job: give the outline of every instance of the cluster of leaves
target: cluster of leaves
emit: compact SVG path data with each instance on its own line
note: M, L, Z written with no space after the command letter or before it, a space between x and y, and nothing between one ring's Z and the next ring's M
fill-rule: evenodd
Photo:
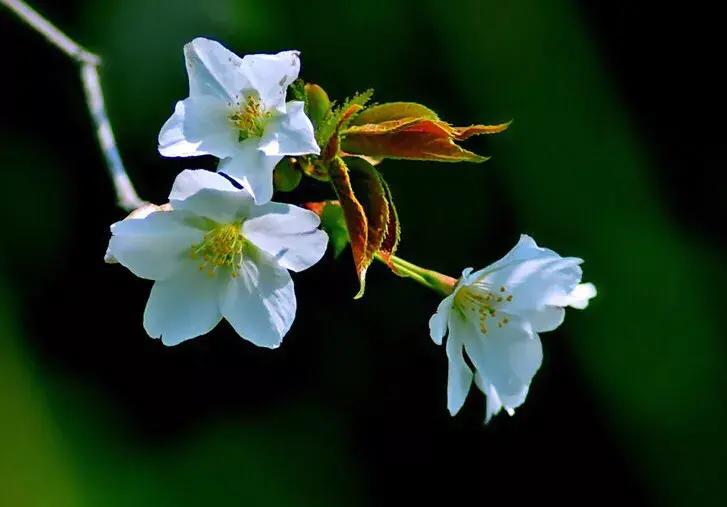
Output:
M322 154L323 159L335 157L339 151L341 133L368 103L373 95L373 90L370 89L352 96L339 105L329 104L326 110L322 110L326 105L325 100L317 100L322 96L328 99L324 91L318 85L308 85L309 97L316 102L319 107L315 113L321 115L319 122L314 124L316 129L316 139L321 147L326 147Z
M330 101L326 92L318 85L297 81L290 89L291 98L305 102L305 110L315 129L316 140L321 148L321 156L307 156L281 162L275 170L276 189L289 190L297 186L302 174L330 183L338 199L306 204L308 208L318 213L331 239L336 257L349 242L360 286L356 299L364 294L366 271L377 256L396 272L391 260L400 242L401 228L391 192L385 180L375 166L385 158L451 162L482 162L488 159L463 148L456 143L476 135L497 133L507 129L510 123L455 127L440 119L435 112L423 105L409 102L386 103L367 106L373 95L372 89L356 94L338 105Z

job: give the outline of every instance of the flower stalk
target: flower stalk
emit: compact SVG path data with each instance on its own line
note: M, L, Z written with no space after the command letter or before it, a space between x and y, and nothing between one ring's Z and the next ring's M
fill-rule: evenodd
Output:
M430 289L445 297L452 293L458 280L433 270L427 269L394 255L390 256L388 262L382 255L377 253L375 258L393 268L394 273L402 277L410 278L421 285Z

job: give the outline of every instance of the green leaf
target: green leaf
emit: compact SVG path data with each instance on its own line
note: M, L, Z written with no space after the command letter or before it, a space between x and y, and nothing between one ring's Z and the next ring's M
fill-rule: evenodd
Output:
M437 120L438 116L434 111L420 104L411 102L392 102L371 106L360 113L350 124L354 125L375 124L387 121L397 120L407 118L421 118Z
M348 125L355 117L354 115L348 115L344 117L346 111L350 110L352 106L356 106L357 113L366 106L373 96L374 90L372 89L368 89L363 92L357 93L345 101L340 108L341 112L342 112L339 121L338 129L341 130L345 129Z
M288 100L303 101L306 99L305 88L306 86L303 80L299 78L294 81L289 87L287 91L288 95Z
M322 227L329 236L329 241L333 249L334 258L338 258L349 241L349 237L343 210L339 202L335 200L331 200L320 203L310 203L305 206L313 210L319 215Z
M347 127L349 123L360 110L366 105L373 95L373 90L371 89L356 94L347 100L342 104L331 109L316 131L316 139L321 147L325 149L334 136L337 136L339 131ZM337 156L337 150L332 156Z
M334 258L338 258L349 241L348 233L342 208L336 203L335 207L330 205L325 207L321 219L325 229L327 230L333 249Z

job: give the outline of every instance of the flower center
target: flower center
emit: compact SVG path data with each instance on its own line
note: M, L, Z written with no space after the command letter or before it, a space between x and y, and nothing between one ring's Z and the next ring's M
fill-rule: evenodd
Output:
M470 285L461 288L455 296L454 301L456 307L466 316L475 314L479 322L480 329L483 334L487 334L489 321L491 319L495 321L498 327L502 327L509 322L509 318L505 316L498 320L498 311L505 305L513 300L512 294L508 292L505 286L501 286L498 288L493 287L483 281L476 281Z
M250 94L245 97L244 103L238 104L238 109L233 112L229 118L233 125L238 129L240 142L252 137L262 137L268 119L272 116L270 112L265 111L259 98L256 94Z
M243 251L246 241L241 232L241 222L235 222L230 224L220 224L207 232L201 242L191 246L191 258L201 260L199 267L200 271L206 271L209 276L214 276L218 269L229 269L230 276L234 278L238 276L240 266L243 256Z

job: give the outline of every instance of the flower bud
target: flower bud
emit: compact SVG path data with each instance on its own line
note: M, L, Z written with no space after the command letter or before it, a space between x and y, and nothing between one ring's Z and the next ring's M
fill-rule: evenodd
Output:
M307 114L314 126L319 126L331 108L331 103L327 94L323 88L318 85L309 83L305 85L305 91Z
M273 175L274 189L285 192L289 192L295 189L301 181L302 175L300 171L292 158L286 157L279 162L276 166Z

